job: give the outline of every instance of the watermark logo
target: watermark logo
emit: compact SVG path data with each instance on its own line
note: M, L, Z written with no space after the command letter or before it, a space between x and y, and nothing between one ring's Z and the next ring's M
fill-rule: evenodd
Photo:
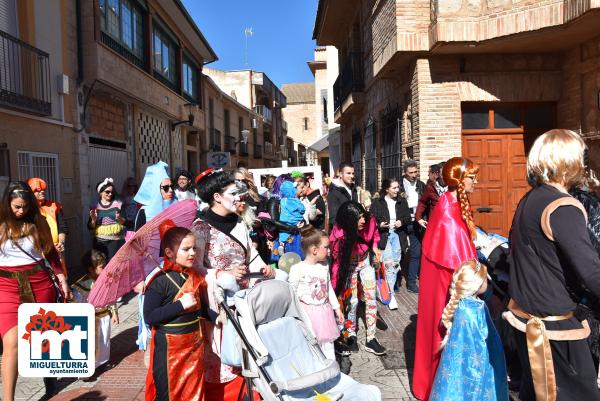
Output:
M95 310L91 304L85 304L29 303L20 305L18 311L18 365L19 373L25 377L88 377L94 374L95 366Z

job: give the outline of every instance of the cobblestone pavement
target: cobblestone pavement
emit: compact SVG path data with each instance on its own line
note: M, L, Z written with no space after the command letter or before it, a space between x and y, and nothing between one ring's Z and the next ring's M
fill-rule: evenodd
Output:
M389 311L387 307L380 306L381 314L389 326L388 331L378 331L378 339L388 350L387 356L379 357L364 351L364 328L361 323L359 332L360 352L351 356L352 366L350 375L358 381L377 385L381 389L383 401L400 400L415 400L410 393L410 378L414 350L417 296L408 292L403 288L396 294L400 308L395 311ZM51 401L83 400L99 400L116 401L143 400L146 369L143 363L143 355L138 351L135 342L137 334L137 302L134 297L119 308L121 323L112 328L111 361L112 366L89 379L82 380L62 379L58 381L60 392ZM43 400L44 390L42 379L18 378L16 400Z

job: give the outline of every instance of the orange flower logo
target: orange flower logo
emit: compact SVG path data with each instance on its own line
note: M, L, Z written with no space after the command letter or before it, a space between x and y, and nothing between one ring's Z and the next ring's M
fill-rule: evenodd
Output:
M22 338L31 342L31 332L35 331L46 332L44 331L54 330L60 333L71 329L71 325L65 322L63 316L58 316L52 311L47 312L42 308L40 308L37 314L32 316L29 323L26 326L26 331ZM50 346L49 341L45 340L42 343L42 351L47 352Z

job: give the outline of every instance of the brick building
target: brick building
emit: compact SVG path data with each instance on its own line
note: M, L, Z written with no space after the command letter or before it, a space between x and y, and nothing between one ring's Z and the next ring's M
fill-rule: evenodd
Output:
M147 165L163 160L170 164L172 173L182 168L197 172L201 166L202 143L207 142L202 81L202 66L217 59L215 54L179 0L104 0L51 2L43 0L0 0L0 188L11 180L40 176L49 183L49 197L63 203L65 217L70 233L65 247L68 265L77 265L82 252L92 245L86 227L89 207L97 198L95 183L105 177L115 178L115 190L120 191L125 179L130 176L140 181Z
M203 71L220 89L224 93L235 99L244 106L259 115L259 119L251 126L255 130L252 134L254 143L262 147L262 157L264 161L264 167L281 167L281 161L287 158L287 125L282 116L282 109L286 107L286 97L281 91L268 77L264 72L248 70L227 71L204 67ZM262 141L259 137L259 127L262 127Z
M313 36L319 45L332 45L338 47L340 74L334 86L335 121L341 124L342 154L355 165L358 181L373 192L383 177L399 176L401 159L413 158L420 162L421 177L425 177L429 165L459 155L469 157L482 166L477 192L472 195L473 206L491 208L491 212L476 214L476 221L487 229L506 234L518 201L528 188L525 177L526 152L537 135L553 127L567 128L581 133L591 149L595 167L599 168L600 135L600 4L583 0L512 0L454 0L448 1L406 0L319 0Z
M64 206L64 216L71 233L67 238L66 249L75 249L82 235L80 220L81 213L80 192L76 173L78 164L76 128L78 124L77 107L77 53L71 30L75 25L75 11L71 2L56 3L38 0L0 0L0 194L9 181L26 180L33 176L41 177L48 183L47 198L61 202Z
M266 124L262 116L237 101L234 92L230 95L222 91L209 76L204 76L205 97L207 104L206 112L208 139L202 149L202 155L215 151L230 152L230 167L262 168L265 166L263 158L264 135L263 130ZM242 142L244 130L248 136L246 144ZM202 166L206 167L206 157L202 157Z
M315 85L312 83L297 83L283 84L281 89L287 99L287 105L283 112L283 119L288 123L288 141L292 140L291 151L288 149L288 166L306 166L308 161L310 161L310 165L317 164L315 158L310 150L307 152L307 145L312 143L318 138L316 114Z

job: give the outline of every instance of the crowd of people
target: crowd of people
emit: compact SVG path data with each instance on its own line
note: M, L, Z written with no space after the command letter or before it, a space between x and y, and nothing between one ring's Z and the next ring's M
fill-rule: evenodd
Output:
M598 361L587 335L597 339L600 287L600 201L594 191L598 183L589 168L586 146L576 133L556 129L539 136L528 155L527 172L532 188L519 203L508 242L508 295L496 283L498 272L479 252L480 235L468 196L475 190L480 166L458 156L430 167L427 183L419 180L417 162L404 160L402 177L383 177L380 191L371 197L355 185L353 164L342 163L332 179L326 178L324 188L313 188L311 177L298 172L262 178L260 187L246 168L229 171L206 170L195 177L185 170L170 178L165 162L149 166L139 187L133 178L126 179L120 197L110 176L95 185L98 199L89 212L88 224L94 247L82 256L81 273L74 277L64 257L67 229L60 204L45 198L46 183L38 177L8 185L0 205L0 334L3 346L2 369L3 399L13 401L17 375L17 307L24 302L87 302L87 296L103 270L129 237L176 203L192 198L197 204L197 218L190 227L178 227L170 220L160 221L161 263L139 286L140 319L138 345L147 355L146 400L236 400L244 384L241 369L221 361L222 313L214 282L231 279L238 289L249 288L259 279L287 279L311 323L313 333L326 358L335 359L348 372L348 356L360 349L357 335L361 318L366 330L364 350L380 356L388 352L377 338L377 330L387 326L377 309L384 307L394 311L402 307L394 296L384 305L376 277L383 272L383 280L393 293L403 285L418 298L418 307L412 390L419 400L508 400L509 383L522 400L600 400L597 383ZM97 367L110 361L110 325L119 323L117 302L95 312L99 325ZM282 275L277 262L292 251L302 260ZM583 318L574 312L581 306L591 312Z

